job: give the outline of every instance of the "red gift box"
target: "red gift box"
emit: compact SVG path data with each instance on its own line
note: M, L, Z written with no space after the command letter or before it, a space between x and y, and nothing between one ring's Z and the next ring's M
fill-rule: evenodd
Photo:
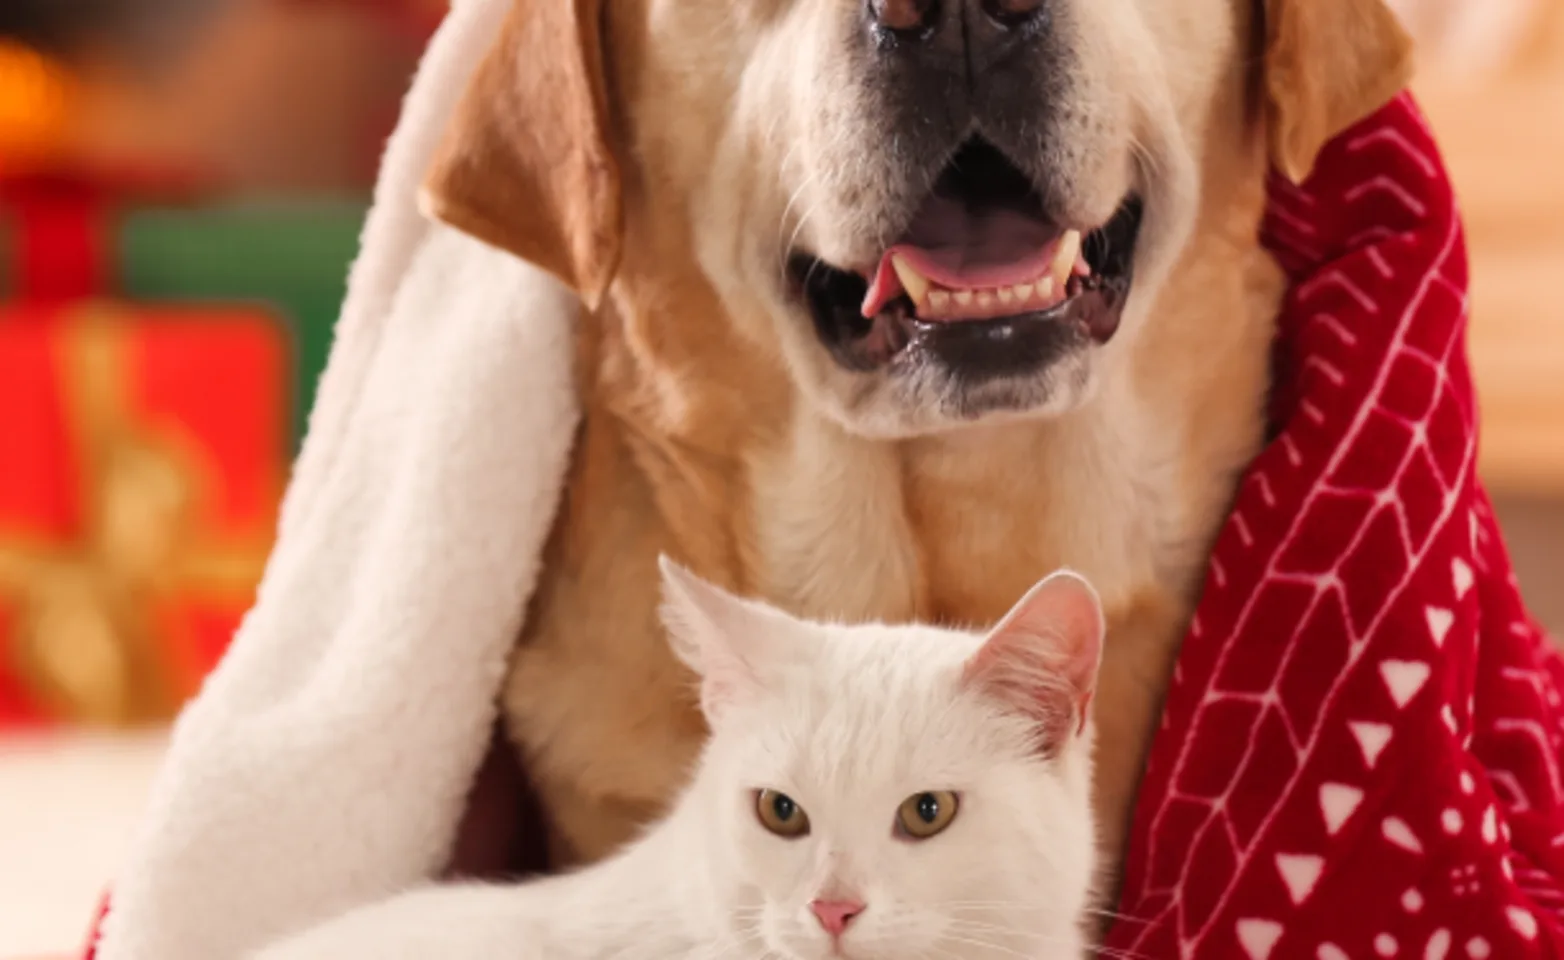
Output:
M291 350L286 328L265 310L246 308L166 308L82 302L61 306L0 305L0 724L63 722L136 723L170 718L218 660L253 597L271 540L287 467Z
M61 167L11 177L0 173L0 218L8 242L0 248L0 297L52 304L105 295L118 288L113 247L118 207L128 200L189 203L205 193L197 177L168 170L137 170L95 171L82 168Z

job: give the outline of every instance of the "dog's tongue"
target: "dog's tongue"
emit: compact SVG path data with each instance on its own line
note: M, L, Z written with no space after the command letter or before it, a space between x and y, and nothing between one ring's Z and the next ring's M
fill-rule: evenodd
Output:
M891 262L897 256L933 283L950 290L980 290L1010 287L1034 281L1049 271L1057 255L1060 231L1037 218L1005 208L973 209L957 200L935 196L926 202L904 240L886 251L873 275L862 309L864 316L873 317L906 289Z

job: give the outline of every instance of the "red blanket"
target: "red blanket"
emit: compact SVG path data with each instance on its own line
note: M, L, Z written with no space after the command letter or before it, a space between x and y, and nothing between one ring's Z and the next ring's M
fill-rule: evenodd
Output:
M1211 561L1205 593L1180 659L1140 797L1113 949L1156 958L1511 958L1557 956L1564 944L1564 793L1560 779L1563 666L1522 606L1488 501L1474 474L1477 410L1465 350L1467 268L1461 224L1434 141L1409 97L1402 98L1333 142L1302 189L1276 181L1263 237L1293 281L1279 328L1273 440L1247 473Z
M1244 481L1212 559L1205 596L1184 647L1139 802L1119 919L1110 935L1108 957L1341 960L1382 957L1483 960L1564 955L1564 790L1559 777L1563 667L1522 607L1488 503L1473 473L1477 417L1464 343L1467 278L1464 243L1452 193L1430 134L1409 98L1402 98L1332 143L1302 190L1276 182L1264 237L1294 281L1280 325L1274 416L1277 432Z

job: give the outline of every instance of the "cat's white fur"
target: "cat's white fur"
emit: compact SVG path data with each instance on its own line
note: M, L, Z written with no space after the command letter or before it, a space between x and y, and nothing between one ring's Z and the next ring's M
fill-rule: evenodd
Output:
M263 960L666 960L820 960L838 956L854 960L1074 960L1082 955L1096 861L1090 806L1091 729L1086 719L1101 652L1102 618L1096 595L1083 579L1060 573L1039 584L987 635L918 626L835 626L798 621L770 607L731 596L665 561L666 616L677 652L701 677L701 699L713 732L692 781L668 817L612 859L568 875L509 885L446 885L412 892L348 914L263 951ZM928 790L957 793L959 810L945 831L925 841L908 840L894 829L901 803ZM785 792L808 814L808 835L787 840L764 829L756 813L757 790ZM855 900L865 906L837 941L810 910L814 900Z

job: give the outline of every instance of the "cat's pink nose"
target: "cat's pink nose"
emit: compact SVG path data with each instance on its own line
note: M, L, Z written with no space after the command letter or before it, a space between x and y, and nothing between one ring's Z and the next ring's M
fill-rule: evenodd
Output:
M843 900L815 900L810 903L810 907L823 929L833 937L841 937L850 923L866 909L862 902Z

